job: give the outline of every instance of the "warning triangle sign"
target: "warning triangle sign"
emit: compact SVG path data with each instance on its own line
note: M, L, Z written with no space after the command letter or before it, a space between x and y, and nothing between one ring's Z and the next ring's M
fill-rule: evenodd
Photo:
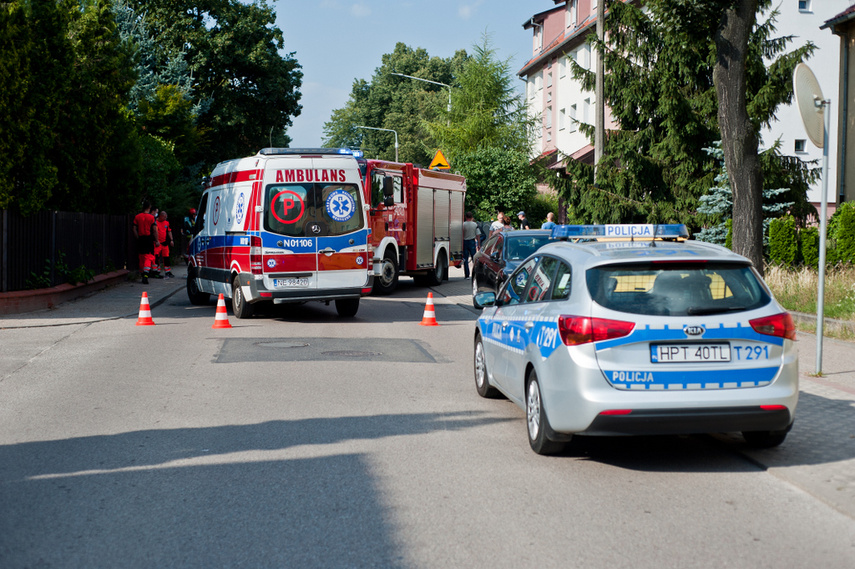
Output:
M429 166L429 169L434 169L447 170L451 168L447 160L443 154L441 150L437 150L437 151L432 161Z

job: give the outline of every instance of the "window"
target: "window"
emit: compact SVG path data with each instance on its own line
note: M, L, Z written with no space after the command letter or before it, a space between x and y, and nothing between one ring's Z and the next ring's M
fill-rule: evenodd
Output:
M811 10L811 0L798 0L798 8L800 12L810 12Z
M511 275L503 289L499 294L503 305L512 305L520 303L525 297L524 295L529 278L539 258L534 257L522 265Z
M557 259L545 256L534 272L528 289L526 293L525 302L538 302L545 300L547 292L550 288L557 263Z
M562 78L566 76L567 62L567 58L565 57L561 57L559 61L559 77L561 77Z
M582 123L589 124L589 109L591 105L591 100L592 99L588 98L583 101L583 110L581 120Z
M576 132L577 128L577 105L573 104L570 108L570 123L569 128L570 132Z
M372 207L377 208L384 204L385 198L383 191L383 186L384 174L375 172L372 177ZM393 188L393 192L392 196L395 203L403 203L402 180L401 176L392 176Z
M547 107L545 115L545 126L548 130L552 128L552 107Z
M559 111L558 120L558 124L559 130L564 130L566 127L566 109L560 109Z
M575 28L577 19L576 11L577 12L576 0L567 0L566 5L566 11L565 20L567 28Z
M272 232L293 237L311 237L331 235L342 235L358 230L363 224L363 212L359 189L354 184L336 183L319 183L305 182L292 184L271 184L266 188L264 225L266 229Z
M550 296L551 300L560 300L567 299L570 294L571 274L571 270L569 266L563 263L560 263L554 277L552 286L553 286Z
M804 139L796 139L794 142L794 151L797 153L801 153L805 152L806 140Z
M553 84L553 77L551 72L547 74L547 88L551 88Z

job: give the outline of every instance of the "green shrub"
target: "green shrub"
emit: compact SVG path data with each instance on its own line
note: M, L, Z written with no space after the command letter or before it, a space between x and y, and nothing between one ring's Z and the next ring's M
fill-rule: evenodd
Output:
M833 259L829 258L829 262L834 264L841 263L852 264L855 260L855 204L849 202L845 202L838 208L833 217L835 222L828 234L833 244L834 254Z
M769 259L772 264L788 268L794 268L798 260L799 249L795 218L792 216L788 215L778 218L772 219L769 224Z
M799 233L799 238L800 254L803 264L807 267L817 269L819 261L819 233L818 228L811 226L802 229Z

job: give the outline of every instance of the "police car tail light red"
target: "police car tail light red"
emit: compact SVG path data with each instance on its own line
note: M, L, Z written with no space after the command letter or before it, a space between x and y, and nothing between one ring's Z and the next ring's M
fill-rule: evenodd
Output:
M262 239L258 236L250 236L250 269L252 274L257 275L263 274Z
M755 332L766 335L774 336L792 340L796 340L796 335L794 322L790 314L785 312L770 316L750 320L749 323Z
M629 335L634 328L636 323L609 319L563 315L559 317L558 326L559 332L565 345L571 346L623 337Z

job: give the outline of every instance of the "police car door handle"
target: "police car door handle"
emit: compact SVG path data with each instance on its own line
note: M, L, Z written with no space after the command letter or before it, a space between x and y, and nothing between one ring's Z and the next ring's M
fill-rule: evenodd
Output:
M509 325L509 321L503 321L502 324L501 323L503 329L507 328Z
M319 251L319 253L322 253L328 256L330 256L336 252L335 250L329 247Z
M527 330L529 330L533 328L534 327L534 323L532 322L525 322L524 327Z

